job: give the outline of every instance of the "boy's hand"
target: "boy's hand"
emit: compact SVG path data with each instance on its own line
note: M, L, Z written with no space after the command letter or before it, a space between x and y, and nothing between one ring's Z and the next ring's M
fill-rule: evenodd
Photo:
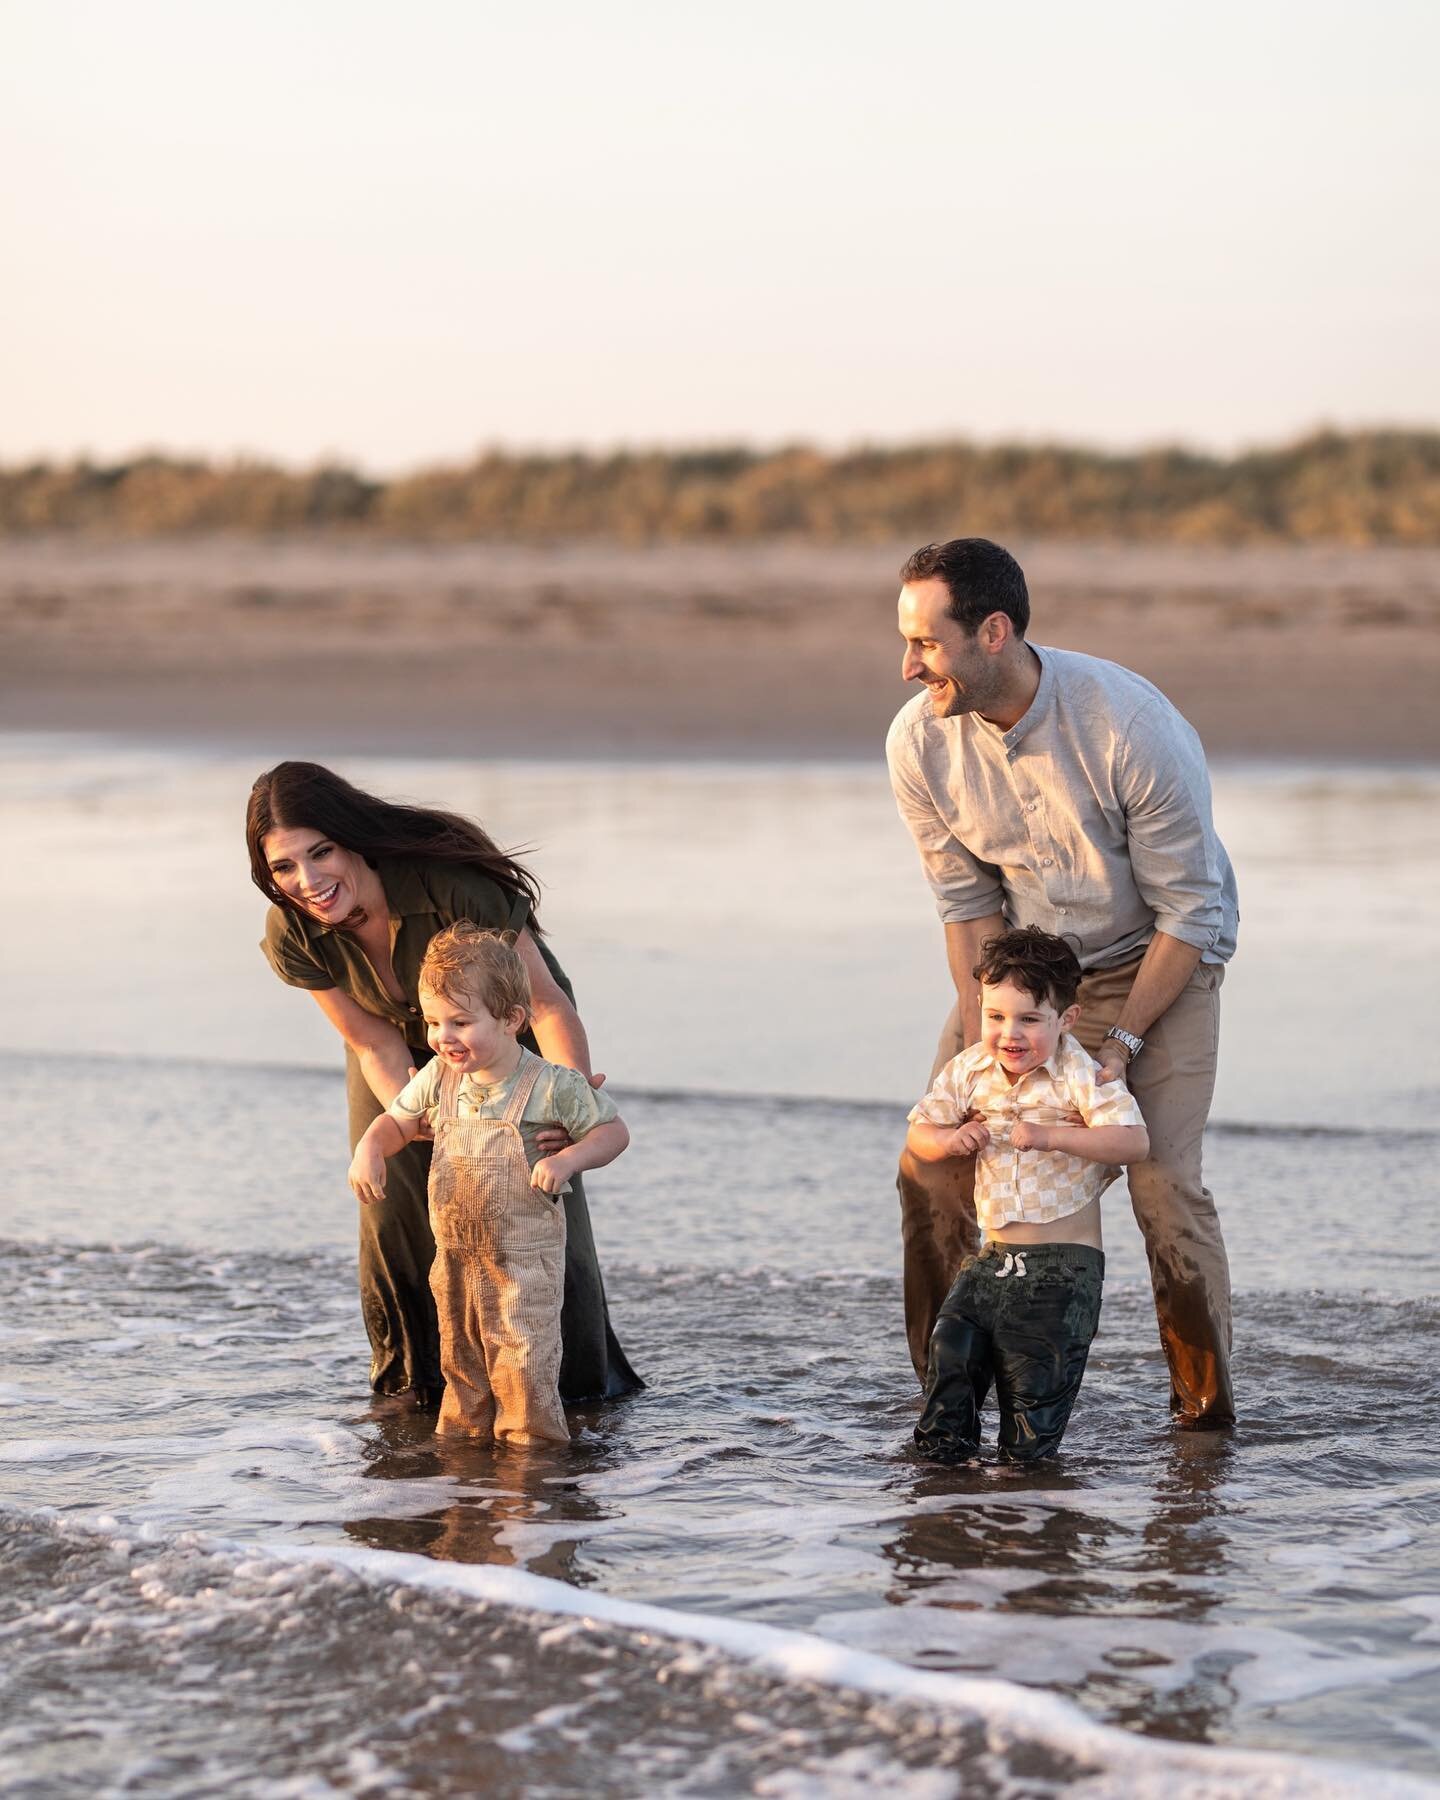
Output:
M358 1200L367 1205L384 1199L386 1184L386 1159L376 1151L368 1148L362 1143L355 1153L349 1172L349 1183Z
M973 1118L965 1121L953 1131L951 1139L951 1154L957 1156L975 1154L984 1149L990 1142L990 1132L983 1118Z
M1050 1148L1050 1127L1020 1120L1011 1125L1010 1140L1012 1148L1019 1150L1045 1150Z
M542 1157L535 1165L531 1173L531 1185L539 1191L551 1196L557 1195L569 1179L569 1168L562 1152L561 1154Z

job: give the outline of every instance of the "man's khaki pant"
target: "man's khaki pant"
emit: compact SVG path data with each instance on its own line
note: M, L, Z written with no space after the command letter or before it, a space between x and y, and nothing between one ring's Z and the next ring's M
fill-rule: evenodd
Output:
M1162 1343L1171 1375L1171 1411L1181 1425L1203 1429L1233 1424L1234 1408L1230 1378L1231 1312L1228 1263L1214 1200L1202 1181L1202 1139L1213 1092L1217 1060L1221 966L1200 963L1174 1004L1152 1027L1127 1076L1150 1133L1150 1157L1127 1170L1133 1210L1145 1240ZM927 1165L905 1153L899 1175L904 1261L904 1298L910 1357L923 1384L934 1321L964 1259L979 1247L974 1205L974 1157ZM1086 973L1079 994L1082 1011L1073 1033L1093 1055L1119 1012L1140 964L1138 959L1118 967ZM942 1032L931 1077L962 1049L958 1002Z

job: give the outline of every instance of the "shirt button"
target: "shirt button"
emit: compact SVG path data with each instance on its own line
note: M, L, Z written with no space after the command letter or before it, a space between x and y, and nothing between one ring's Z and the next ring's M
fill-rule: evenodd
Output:
M1047 867L1047 868L1053 866L1053 858L1047 857L1042 860L1042 866Z
M1027 805L1025 810L1029 813L1033 813L1037 807L1037 803L1033 801Z

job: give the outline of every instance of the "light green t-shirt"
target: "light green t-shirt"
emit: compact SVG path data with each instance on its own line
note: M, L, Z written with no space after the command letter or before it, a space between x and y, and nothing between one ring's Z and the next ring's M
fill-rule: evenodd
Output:
M528 1162L532 1168L541 1157L535 1143L536 1133L546 1125L562 1125L576 1142L583 1138L589 1131L618 1117L618 1109L605 1091L595 1089L580 1071L542 1061L541 1071L526 1102L519 1125ZM388 1109L393 1116L406 1121L423 1118L434 1127L444 1069L438 1057L427 1063L395 1098ZM487 1084L468 1074L460 1078L455 1107L460 1116L502 1118L527 1059L523 1059L514 1072L500 1083Z

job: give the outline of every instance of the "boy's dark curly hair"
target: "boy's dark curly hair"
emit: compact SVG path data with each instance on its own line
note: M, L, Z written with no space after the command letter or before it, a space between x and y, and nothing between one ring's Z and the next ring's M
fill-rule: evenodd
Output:
M1064 939L1034 927L1015 928L983 941L979 961L971 972L976 980L991 987L1009 981L1041 1003L1049 1002L1061 1014L1075 1002L1083 972L1072 946Z

